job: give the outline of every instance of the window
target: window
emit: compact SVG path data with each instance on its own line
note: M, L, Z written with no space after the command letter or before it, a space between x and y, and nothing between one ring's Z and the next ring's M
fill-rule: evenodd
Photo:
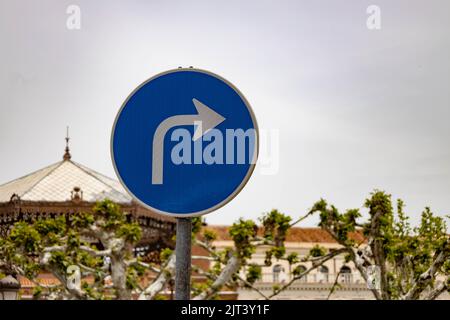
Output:
M329 279L329 271L327 267L322 265L321 267L320 265L318 277L318 282L321 282L328 283Z
M352 282L352 275L351 268L347 266L343 265L340 270L340 274L341 282L344 283L348 284Z
M273 267L273 282L276 283L280 282L281 278L281 273L284 272L284 268L280 265L278 264Z
M303 265L298 265L296 268L298 273L295 274L300 274L306 271L307 270L305 266ZM307 275L305 275L298 280L298 281L302 283L306 283L307 281Z

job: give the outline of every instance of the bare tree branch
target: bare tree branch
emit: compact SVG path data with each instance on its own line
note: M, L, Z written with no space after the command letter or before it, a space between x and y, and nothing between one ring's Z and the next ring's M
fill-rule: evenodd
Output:
M232 277L239 269L241 265L240 259L234 255L232 255L225 266L220 274L211 286L203 292L192 299L195 300L203 300L208 299L218 292Z
M434 300L447 290L449 289L447 285L445 284L448 283L450 281L450 277L448 277L446 282L442 282L438 283L433 290L431 290L425 298L425 300Z
M161 268L161 272L160 272L155 280L145 289L140 294L138 298L140 300L149 300L153 299L156 295L162 291L170 279L171 279L175 272L175 268L176 258L175 253L172 253L168 259L165 265Z
M237 278L244 283L247 287L256 292L262 297L266 300L269 300L269 297L266 295L260 290L254 286L255 285L250 283L245 279L243 278L239 275L237 275Z
M97 250L87 246L80 246L79 249L89 253L94 256L97 257L111 256L112 250L111 249L101 250Z
M442 248L437 251L434 256L433 261L431 265L425 272L420 275L411 288L402 298L406 300L414 299L418 299L421 293L426 287L430 285L440 267L449 259L448 246L450 246L450 238L448 238L446 242L443 244Z
M335 291L336 289L339 285L338 280L339 282L339 278L342 272L342 270L341 268L336 276L332 286L330 289L329 293L327 297L327 300L329 300L331 296Z
M292 227L296 225L310 216L314 214L314 211L312 210L308 212L308 213L301 217L296 220L290 224L290 227Z
M327 261L338 255L347 251L349 249L343 248L332 251L325 255L320 257L315 257L311 260L312 264L312 267L308 268L308 269L296 276L292 278L289 282L284 285L279 289L269 296L267 297L270 299L276 296L283 291L293 284L296 281L302 278L318 267L320 266Z

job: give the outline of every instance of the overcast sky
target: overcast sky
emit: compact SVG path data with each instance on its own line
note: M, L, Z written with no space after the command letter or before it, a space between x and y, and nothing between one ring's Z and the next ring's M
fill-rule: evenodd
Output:
M315 1L196 1L28 0L0 0L0 184L16 178L62 159L66 124L70 125L73 160L115 178L110 156L110 135L114 118L123 101L137 85L157 73L180 66L193 66L212 71L225 77L241 90L252 106L262 130L279 129L280 145L280 166L277 175L262 175L258 166L246 188L230 203L207 217L208 223L229 224L241 216L255 219L263 212L276 208L295 217L303 214L322 196L342 209L362 206L365 197L377 187L405 200L409 214L417 221L424 206L429 206L441 216L450 213L450 4L449 0L435 1L389 0ZM81 7L81 30L68 30L66 9L71 3ZM373 3L381 8L381 30L368 30L366 8Z

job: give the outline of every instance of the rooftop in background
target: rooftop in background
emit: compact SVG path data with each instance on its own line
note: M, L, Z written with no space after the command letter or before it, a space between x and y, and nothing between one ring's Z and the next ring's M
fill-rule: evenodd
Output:
M9 202L14 194L24 201L37 201L62 202L72 200L74 188L78 188L82 194L82 200L88 202L95 202L107 198L118 203L131 203L132 199L119 182L103 175L78 163L68 160L64 160L0 186L0 202Z
M294 242L317 243L337 243L331 236L328 232L320 228L313 228L293 227L288 231L286 239L287 242ZM230 241L232 240L228 232L230 227L228 226L219 226L209 225L204 228L213 232L217 235L217 241ZM360 232L354 232L350 234L351 238L358 242L363 242L364 240L363 234Z
M67 130L65 153L64 151L63 160L59 162L7 183L0 186L0 202L9 202L13 197L17 197L21 200L30 201L63 202L72 200L76 197L80 197L83 201L93 203L106 198L120 204L128 204L132 202L132 198L119 182L82 165L72 161L69 146L69 136Z

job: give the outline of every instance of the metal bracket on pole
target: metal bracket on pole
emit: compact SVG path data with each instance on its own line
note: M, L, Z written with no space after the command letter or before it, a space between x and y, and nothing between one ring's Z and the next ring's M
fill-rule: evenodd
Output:
M177 218L176 243L176 261L175 284L175 300L190 300L190 289L191 267L191 241L192 223L191 218Z

